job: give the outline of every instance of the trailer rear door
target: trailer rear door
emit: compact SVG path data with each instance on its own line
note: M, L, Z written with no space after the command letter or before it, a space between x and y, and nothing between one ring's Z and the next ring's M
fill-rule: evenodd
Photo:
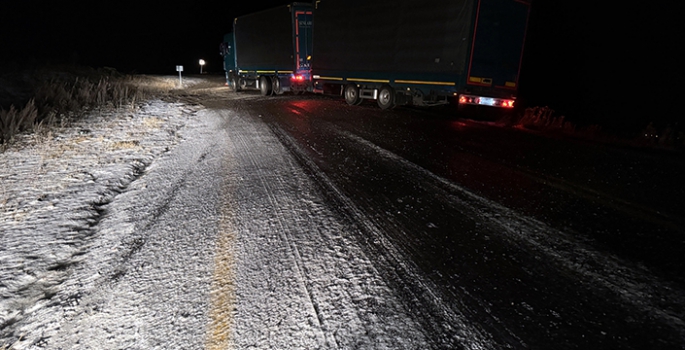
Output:
M518 0L479 0L476 16L476 23L472 45L467 84L474 86L501 88L515 91L517 88L530 5L528 1Z
M312 13L311 9L294 8L294 37L295 45L294 49L295 53L295 59L296 69L298 74L308 74L311 67L312 43Z

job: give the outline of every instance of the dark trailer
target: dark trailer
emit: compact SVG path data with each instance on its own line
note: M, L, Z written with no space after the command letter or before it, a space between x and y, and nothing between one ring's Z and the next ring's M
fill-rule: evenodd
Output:
M237 91L252 89L259 89L263 95L279 94L289 91L299 92L307 90L310 82L310 67L312 40L312 4L295 2L291 4L235 18L233 25L233 32L225 35L221 48L228 84Z
M511 108L516 96L530 5L528 1L506 0L437 0L426 2L410 0L377 1L359 0L322 0L316 2L314 30L314 57L312 71L315 91L342 94L349 104L359 104L364 99L376 99L381 108L391 108L397 105L409 104L425 106L450 103L456 99L459 103Z

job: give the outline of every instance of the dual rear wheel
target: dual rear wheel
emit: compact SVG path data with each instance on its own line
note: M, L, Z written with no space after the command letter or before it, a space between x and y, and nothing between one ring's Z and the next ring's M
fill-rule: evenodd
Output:
M262 96L279 95L283 94L282 84L280 78L277 76L261 76L259 79L259 86L260 92Z
M346 101L349 105L358 105L362 103L362 99L360 95L360 90L358 86L354 84L347 84L344 90L344 97Z
M259 82L259 86L261 95L263 96L267 96L272 94L273 90L272 79L268 76L261 76Z
M393 109L396 105L395 91L391 86L387 85L382 85L378 93L377 100L378 106L382 109ZM343 93L346 102L350 105L357 105L361 104L363 100L361 96L361 92L359 87L355 84L349 84L345 86Z
M393 109L396 105L396 97L395 92L393 88L387 85L383 85L379 91L377 98L378 106L382 109Z

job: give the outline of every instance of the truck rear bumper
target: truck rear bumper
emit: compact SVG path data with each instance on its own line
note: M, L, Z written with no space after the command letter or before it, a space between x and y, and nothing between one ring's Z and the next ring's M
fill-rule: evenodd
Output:
M488 97L475 95L469 95L463 94L459 96L458 103L461 105L475 105L496 107L503 108L514 108L515 99L508 99L492 97Z

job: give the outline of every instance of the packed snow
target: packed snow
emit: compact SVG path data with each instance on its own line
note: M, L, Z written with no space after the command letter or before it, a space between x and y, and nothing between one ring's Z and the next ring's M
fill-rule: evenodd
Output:
M434 348L495 349L509 346L470 318L467 302L488 304L476 296L448 302L435 285L418 270L400 242L391 242L386 232L324 173L285 130L266 122L242 103L260 96L227 94L184 97L185 103L153 100L134 108L92 110L84 118L63 127L19 137L0 157L0 349L413 349ZM334 136L359 146L377 162L392 163L402 176L409 176L464 215L483 224L482 232L544 259L549 266L618 295L624 304L681 332L682 318L663 305L665 299L678 305L685 303L678 289L627 262L601 252L567 232L561 232L448 181L359 136L331 127ZM523 300L520 306L534 314L533 306ZM495 313L484 316L498 324Z
M102 339L88 337L82 339L71 329L77 326L73 321L76 316L91 312L101 319L108 319L107 314L93 312L118 299L109 283L125 275L127 267L122 267L147 239L135 232L145 220L152 221L141 212L131 212L137 205L150 203L135 203L134 195L150 184L140 179L154 168L153 164L184 141L179 130L193 130L191 117L197 110L184 105L153 101L136 110L94 111L85 118L69 126L38 134L21 136L13 146L0 155L1 169L0 230L1 234L0 259L0 343L13 348L53 348L51 344L56 335L66 331L75 343L86 341L102 344ZM117 321L129 328L141 323L141 318L134 322L124 319Z
M349 234L356 227L340 220L317 191L314 184L267 126L231 110L211 110L189 104L151 101L135 109L91 111L88 116L65 127L34 135L23 135L0 156L0 245L0 348L21 349L151 349L287 348L292 349L335 348L363 348L412 349L429 347L422 328L379 273L375 263ZM472 348L484 348L488 337L468 328L454 333Z

